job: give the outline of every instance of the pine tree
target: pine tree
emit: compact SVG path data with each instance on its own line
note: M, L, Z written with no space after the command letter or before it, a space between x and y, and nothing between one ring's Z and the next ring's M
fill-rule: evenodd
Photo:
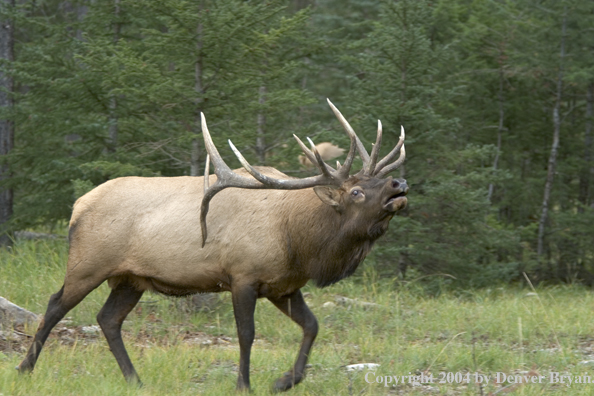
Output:
M61 18L47 19L26 8L21 15L22 22L37 29L37 39L19 46L18 81L26 90L18 97L17 118L19 144L14 153L15 163L27 172L18 172L14 180L22 194L18 200L14 222L17 227L66 219L74 198L110 178L129 175L160 175L201 174L205 156L198 145L202 139L198 120L200 112L206 113L218 145L230 137L251 161L257 147L257 113L266 116L264 153L283 145L296 130L297 108L312 102L310 95L299 88L302 59L308 54L307 9L290 15L283 1L256 3L235 0L219 1L118 1L90 3L83 19L75 12L59 14ZM259 94L261 86L266 86L266 100L262 101ZM47 149L47 154L40 156L41 145Z
M401 171L400 177L407 177L412 186L408 216L395 219L386 241L381 242L377 258L385 263L384 267L393 268L394 257L400 254L400 271L408 265L424 273L446 272L455 276L462 282L483 283L496 272L501 278L517 276L517 264L512 263L503 269L487 265L507 261L514 248L505 248L506 243L514 247L514 236L499 227L491 217L486 180L491 170L482 167L482 163L493 154L492 148L469 144L466 134L461 128L456 118L446 116L452 100L453 91L439 81L440 71L436 65L449 62L444 45L430 39L435 12L430 1L386 1L372 31L366 37L354 44L360 53L350 59L359 72L353 81L354 91L349 97L355 98L354 111L362 116L355 125L371 131L372 117L381 113L384 126L384 144L388 146L395 143L402 124L407 132L407 152L406 171ZM373 138L370 133L367 138L369 145ZM481 271L485 277L477 276Z

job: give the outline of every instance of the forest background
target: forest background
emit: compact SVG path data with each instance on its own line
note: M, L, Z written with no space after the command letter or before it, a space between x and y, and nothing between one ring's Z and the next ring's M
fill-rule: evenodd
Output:
M200 111L206 114L214 140L226 161L240 167L225 142L230 138L252 164L273 166L295 177L311 175L297 160L300 150L291 135L347 146L349 142L324 100L328 96L349 120L368 148L375 140L377 118L384 124L384 152L395 145L403 125L406 131L407 161L397 176L406 178L411 187L407 211L393 220L389 231L366 260L384 277L425 277L427 287L478 287L524 279L524 271L535 282L569 282L594 283L594 209L592 135L594 92L594 2L583 0L396 0L294 0L290 1L188 0L1 1L0 8L0 223L3 244L9 245L14 231L30 229L64 229L76 198L109 179L128 175L153 176L202 175L205 157L199 121Z

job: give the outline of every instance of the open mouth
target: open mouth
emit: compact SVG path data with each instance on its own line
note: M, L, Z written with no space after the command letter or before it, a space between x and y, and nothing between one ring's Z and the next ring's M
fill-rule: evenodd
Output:
M387 200L385 205L390 205L399 198L404 197L407 195L407 191L405 192L401 192L392 196Z

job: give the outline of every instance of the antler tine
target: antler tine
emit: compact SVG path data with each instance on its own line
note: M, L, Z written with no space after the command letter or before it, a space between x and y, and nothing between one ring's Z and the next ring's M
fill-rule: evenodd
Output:
M350 146L349 151L345 160L342 166L338 171L342 178L349 178L350 169L353 163L355 156L355 151L357 144L358 139L355 133L351 131L352 132L346 131L349 132L350 141Z
M370 158L364 146L348 122L344 117L340 111L335 107L329 99L326 99L335 115L349 136L354 135L356 142L356 147L359 154L363 162L365 169L369 162Z
M201 125L205 143L206 148L209 156L212 161L215 168L215 172L218 176L220 172L231 171L230 169L222 159L215 145L209 132L204 114L201 111Z
M204 191L207 191L209 187L210 164L210 156L211 155L207 154L205 163L204 178Z
M222 188L231 187L254 188L260 188L261 184L252 179L244 177L235 173L229 168L220 155L215 145L209 132L204 114L201 112L201 125L206 148L208 153L207 160L212 161L217 180L210 188L205 180L205 188L209 190L214 188L218 185L225 186ZM208 169L208 165L205 170L205 176L207 175ZM208 192L205 189L205 194Z
M216 194L224 189L229 186L225 186L218 184L214 183L212 187L205 191L202 201L201 206L200 220L201 224L202 240L202 247L204 247L207 237L206 217L208 213L209 209L209 204L211 200Z
M315 165L322 173L330 175L328 173L336 171L330 166L324 162L315 146L309 137L307 138L312 148L311 150L303 143L299 137L294 134L293 135L303 152L311 163Z
M382 140L382 125L380 120L378 120L378 124L377 137L370 156L370 160L366 170L365 169L365 174L370 175L370 176L374 174L374 170L376 165Z
M307 140L309 141L311 147L311 151L312 151L315 157L317 166L324 176L331 178L333 177L330 172L328 168L330 168L323 160L316 147L312 140L308 137L307 136Z
M401 125L401 134L399 140L397 144L391 151L388 155L387 155L376 165L374 173L376 174L380 174L380 171L391 161L392 161L399 152L401 153L401 149L404 143L405 135L404 127ZM388 172L381 172L382 174L386 174Z
M389 165L384 168L375 175L375 177L380 178L384 177L387 174L398 168L404 161L406 156L404 143L401 147L400 151L400 155L398 159L396 161Z
M204 247L207 237L206 217L209 210L209 204L211 199L219 192L228 187L257 188L261 188L261 184L255 180L243 177L235 173L226 165L213 142L207 126L204 114L201 112L201 125L206 148L208 153L205 169L204 194L201 205L201 212L200 216L202 236L203 238L202 247ZM217 179L213 185L209 187L209 162L212 161Z
M312 164L316 164L317 162L314 154L307 147L301 140L297 135L293 134L293 136L296 140L305 155Z

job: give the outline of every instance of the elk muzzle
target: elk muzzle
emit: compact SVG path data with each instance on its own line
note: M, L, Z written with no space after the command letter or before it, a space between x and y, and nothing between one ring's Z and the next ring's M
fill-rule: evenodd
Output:
M395 179L389 178L386 187L386 194L388 197L384 205L384 209L390 212L396 212L405 208L407 204L407 200L406 196L409 189L405 179Z

